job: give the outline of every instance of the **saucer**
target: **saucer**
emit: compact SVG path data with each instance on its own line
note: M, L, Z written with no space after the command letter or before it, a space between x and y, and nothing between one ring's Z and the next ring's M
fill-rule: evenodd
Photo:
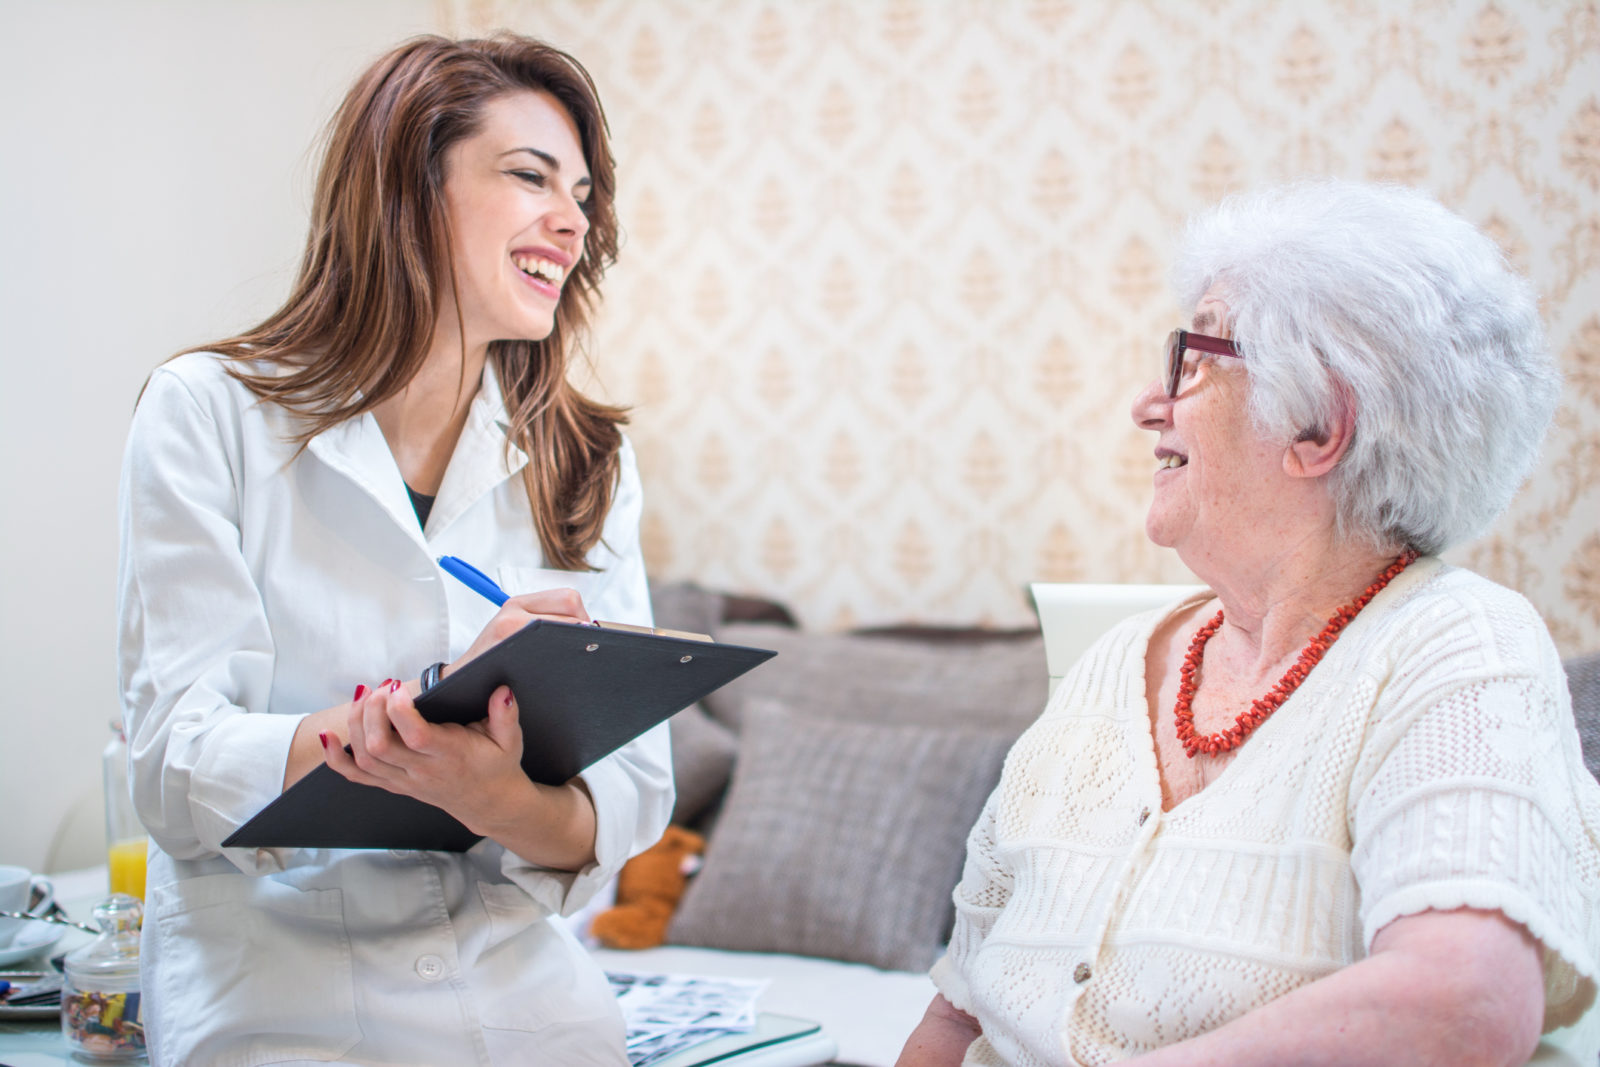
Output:
M12 1005L0 1000L0 1023L12 1021L59 1019L61 1012L60 1000L58 999L41 1004ZM15 982L34 982L53 972L32 971L22 972L0 971L0 978Z
M37 921L29 923L7 946L0 948L0 967L23 961L43 953L58 942L65 934L67 927L61 924Z

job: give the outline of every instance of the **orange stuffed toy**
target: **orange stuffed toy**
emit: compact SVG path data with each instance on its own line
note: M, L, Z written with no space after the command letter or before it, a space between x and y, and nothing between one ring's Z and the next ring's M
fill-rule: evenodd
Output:
M690 874L696 869L705 843L701 835L677 825L670 825L657 843L625 863L618 876L615 905L597 915L591 923L591 932L605 947L619 949L642 949L664 943L667 928Z

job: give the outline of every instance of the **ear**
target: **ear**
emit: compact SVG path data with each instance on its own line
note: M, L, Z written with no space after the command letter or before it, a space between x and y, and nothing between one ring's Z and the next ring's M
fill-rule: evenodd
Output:
M1330 427L1304 430L1284 452L1283 469L1290 477L1317 478L1331 472L1343 457L1353 437L1355 426L1354 408L1348 390L1341 387L1339 391L1340 404Z

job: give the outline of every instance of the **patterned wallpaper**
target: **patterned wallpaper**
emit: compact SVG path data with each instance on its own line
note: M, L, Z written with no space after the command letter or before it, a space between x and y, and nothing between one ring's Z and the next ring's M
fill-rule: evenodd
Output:
M571 49L595 74L614 127L626 243L591 350L602 393L636 406L633 428L647 490L646 548L653 575L780 597L819 629L907 620L1027 625L1029 580L1189 581L1176 557L1144 540L1153 446L1127 415L1133 394L1153 376L1159 342L1180 317L1164 275L1178 224L1228 191L1266 180L1320 172L1417 184L1489 230L1536 283L1568 383L1538 472L1490 534L1450 556L1524 592L1546 615L1565 653L1600 647L1600 17L1594 3L1327 0L1292 4L1249 0L440 0L441 29L475 34L505 25Z

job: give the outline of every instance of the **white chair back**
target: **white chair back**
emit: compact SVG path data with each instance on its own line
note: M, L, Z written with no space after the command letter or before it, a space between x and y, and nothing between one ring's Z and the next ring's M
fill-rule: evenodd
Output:
M1096 583L1031 583L1031 589L1044 638L1050 689L1052 693L1061 679L1087 648L1114 625L1131 615L1174 602L1205 587L1197 585Z

